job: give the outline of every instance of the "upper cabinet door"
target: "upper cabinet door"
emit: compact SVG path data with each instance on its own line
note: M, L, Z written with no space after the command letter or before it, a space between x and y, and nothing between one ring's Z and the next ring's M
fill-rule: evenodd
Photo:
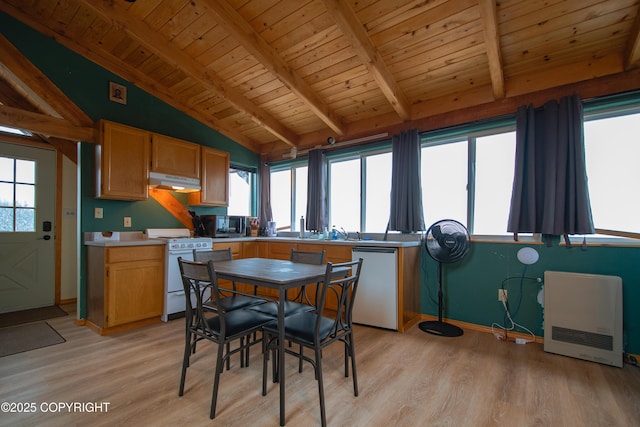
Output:
M207 147L202 147L202 167L201 190L200 192L189 193L188 202L191 205L228 206L229 198L229 174L230 160L229 153Z
M148 181L150 158L150 133L139 129L107 121L100 120L100 144L96 149L97 197L121 200L146 200L148 196Z
M152 151L151 157L152 161L151 168L152 171L190 178L200 179L200 158L201 146L193 143L177 139L162 135L152 134Z

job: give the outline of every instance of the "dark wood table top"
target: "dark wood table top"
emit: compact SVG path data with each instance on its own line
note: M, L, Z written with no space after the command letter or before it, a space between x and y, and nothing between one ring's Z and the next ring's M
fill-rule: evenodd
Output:
M299 263L295 263L287 260L283 260L262 258L247 258L228 261L219 261L214 263L215 270L218 277L226 279L235 279L244 283L261 285L266 287L277 288L287 288L294 287L324 279L326 271L326 265L318 265Z

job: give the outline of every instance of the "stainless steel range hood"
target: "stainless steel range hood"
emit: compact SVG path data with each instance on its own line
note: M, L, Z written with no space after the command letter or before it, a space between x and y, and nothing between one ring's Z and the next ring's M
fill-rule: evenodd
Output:
M200 182L198 179L173 175L155 172L150 172L149 179L149 188L165 189L178 192L193 192L201 190Z

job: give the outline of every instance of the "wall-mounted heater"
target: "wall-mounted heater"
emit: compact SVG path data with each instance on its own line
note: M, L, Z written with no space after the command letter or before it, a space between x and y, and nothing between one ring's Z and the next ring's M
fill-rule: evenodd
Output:
M622 367L623 361L622 338L622 281L620 277L612 276L550 271L544 273L544 351L555 353L614 366Z

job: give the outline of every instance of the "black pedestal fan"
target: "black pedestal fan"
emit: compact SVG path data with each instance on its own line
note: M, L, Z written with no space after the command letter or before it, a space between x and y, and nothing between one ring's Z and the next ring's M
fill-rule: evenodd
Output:
M442 336L451 337L462 336L463 330L457 326L442 322L443 295L442 284L442 263L451 263L460 260L468 252L470 236L466 227L457 221L450 219L445 219L436 222L428 229L426 238L425 247L428 253L434 260L438 261L438 279L439 283L438 296L438 321L424 321L419 324L419 328L425 332Z

